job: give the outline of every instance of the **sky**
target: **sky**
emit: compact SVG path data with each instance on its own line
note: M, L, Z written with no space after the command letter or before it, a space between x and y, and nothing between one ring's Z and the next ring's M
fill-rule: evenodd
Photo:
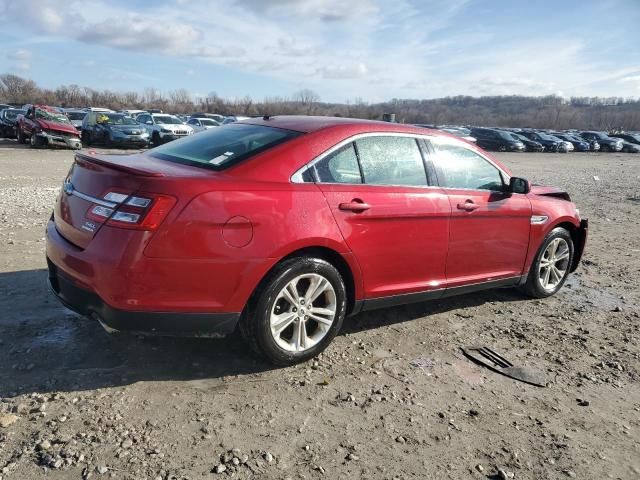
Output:
M12 73L35 80L41 86L51 88L68 83L118 91L139 91L151 86L164 92L184 88L197 98L214 92L225 98L250 96L258 100L268 97L286 97L301 89L312 89L325 102L365 101L376 102L397 98L434 98L456 95L535 95L640 97L640 0L230 0L0 0L0 73Z

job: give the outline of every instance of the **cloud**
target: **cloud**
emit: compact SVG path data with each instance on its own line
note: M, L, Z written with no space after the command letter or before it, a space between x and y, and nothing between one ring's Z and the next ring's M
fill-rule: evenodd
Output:
M378 14L379 8L376 3L370 0L352 0L347 2L343 0L273 0L269 1L261 0L237 0L237 4L249 10L265 14L302 17L308 20L318 19L324 22L341 22L351 20L356 20L364 16Z
M30 51L23 49L19 49L15 51L8 54L7 53L7 58L11 60L18 61L22 61L22 62L31 60L32 54Z
M330 65L322 67L317 70L325 79L354 79L364 77L367 73L367 66L363 63L357 63L359 64L347 65Z
M176 22L155 22L136 15L132 15L124 18L110 18L98 23L86 23L74 37L79 41L122 49L133 50L172 55L179 55L192 50L194 46L200 43L203 37L202 32L190 25Z

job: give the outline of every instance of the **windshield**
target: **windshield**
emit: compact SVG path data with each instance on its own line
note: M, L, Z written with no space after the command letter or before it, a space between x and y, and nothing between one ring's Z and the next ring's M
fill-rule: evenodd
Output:
M513 138L510 132L503 131L499 130L493 130L502 138L508 140L513 140Z
M11 120L15 120L19 114L24 113L23 111L19 110L8 110L8 109L3 111L3 115L5 119Z
M111 125L137 125L134 119L128 116L121 114L100 114L98 120L102 123L107 123Z
M183 123L180 119L174 116L170 115L153 115L154 122L157 124L176 124L178 125Z
M541 138L548 141L556 141L560 140L558 138L548 134L540 132L538 132L537 135Z
M199 134L163 145L152 150L151 155L160 159L202 167L212 168L217 170L225 168L232 164L280 144L301 135L301 133L277 128L246 124L232 124L224 127L206 130Z
M217 122L213 120L209 119L199 119L200 123L205 126L218 126L221 125Z
M86 115L86 112L66 112L67 117L71 120L83 120Z
M527 138L523 136L516 133L511 133L512 138L518 141L528 140Z
M65 115L60 113L47 111L39 108L36 108L35 112L35 116L37 119L41 119L54 122L66 124L70 124L69 119Z

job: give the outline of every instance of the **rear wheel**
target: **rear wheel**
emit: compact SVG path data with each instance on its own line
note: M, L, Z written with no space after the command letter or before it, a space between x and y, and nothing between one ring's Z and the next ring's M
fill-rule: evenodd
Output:
M243 315L240 324L241 334L256 352L264 356L273 363L279 365L290 365L305 361L317 355L325 349L337 334L343 322L346 310L346 292L343 280L338 271L329 263L322 259L306 257L300 257L288 260L279 265L265 280Z
M559 291L565 282L570 270L573 261L574 251L574 246L570 233L562 227L559 227L554 229L548 234L538 252L531 267L524 289L529 296L536 298L544 298L552 295Z

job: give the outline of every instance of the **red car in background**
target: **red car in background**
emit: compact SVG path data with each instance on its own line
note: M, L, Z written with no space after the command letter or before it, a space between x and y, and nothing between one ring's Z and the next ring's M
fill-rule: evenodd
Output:
M245 120L214 129L136 155L114 156L77 153L47 227L46 251L51 288L66 306L115 330L201 336L229 334L238 327L251 346L276 364L290 364L310 359L327 347L348 315L381 307L445 297L495 287L519 287L531 297L543 298L556 293L581 260L588 228L567 193L550 187L531 186L478 147L443 132L390 123L339 118L279 116Z
M78 149L82 147L80 136L80 132L73 126L67 116L61 113L54 108L43 105L31 105L27 107L27 113L18 117L16 127L18 142L23 144L29 142L32 148L36 148L48 146L57 146Z

